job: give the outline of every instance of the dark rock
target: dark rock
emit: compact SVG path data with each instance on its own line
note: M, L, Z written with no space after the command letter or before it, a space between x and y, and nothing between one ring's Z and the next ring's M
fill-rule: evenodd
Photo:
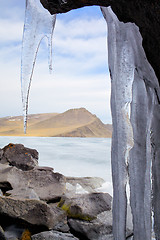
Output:
M68 230L70 230L68 225L67 216L65 212L59 208L57 208L57 203L55 204L51 203L50 205L49 203L50 208L57 212L59 212L60 217L62 214L63 216L63 218L60 218L58 222L57 223L53 228L53 230L66 233L70 231Z
M32 188L28 187L23 187L25 188L20 188L16 189L16 188L12 190L6 192L8 193L5 193L15 199L33 199L40 200L40 199L37 194Z
M7 240L16 240L20 239L22 234L24 230L24 229L12 224L12 225L7 226L5 229L5 236Z
M2 163L7 163L12 166L14 166L25 171L33 169L34 167L38 165L38 154L37 150L24 147L24 145L20 144L15 144L11 143L9 144L3 148L3 154L0 161Z
M19 197L21 198L23 193L26 191L28 191L28 188L33 189L40 199L46 201L58 201L61 196L65 193L65 183L66 181L64 176L58 173L54 173L51 168L43 169L38 167L37 169L36 166L33 170L27 171L23 171L15 167L11 167L4 164L0 164L0 188L6 187L7 183L10 188L8 190L14 190L9 192L13 197ZM20 194L20 189L24 189L22 194L21 192ZM24 195L24 199L26 197L25 193Z
M160 69L159 65L160 61L160 43L159 45L160 39L160 5L159 0L150 1L142 0L129 1L127 0L100 0L102 1L96 0L67 0L64 5L62 0L40 0L44 7L48 9L51 14L58 13L67 12L74 9L86 6L98 5L107 7L110 6L119 19L120 21L127 22L134 22L138 26L143 39L143 46L148 60L152 66L160 83Z
M72 218L75 218L85 220L89 220L89 221L95 218L100 213L106 211L111 210L111 205L112 197L107 193L92 193L90 194L81 194L83 195L78 194L74 197L69 198L65 196L61 198L61 200L58 206L63 210L66 211L68 216Z
M0 196L3 196L3 193L0 189Z
M77 240L79 239L75 237L71 234L67 233L62 233L54 231L47 231L49 232L44 232L37 234L36 234L31 237L32 239L33 240Z
M112 233L112 215L111 211L106 211L104 212L99 214L95 220L88 222L90 221L83 221L75 219L69 219L68 222L71 229L75 234L79 235L79 234L90 240L102 240L113 239L113 236L111 235ZM112 236L107 236L110 235ZM108 238L111 237L112 237L112 238Z
M3 151L0 147L0 161L3 155Z
M56 224L53 228L53 230L54 230L59 232L68 233L70 229L68 225L67 218L67 217L64 219L62 219L64 220Z
M11 237L7 238L7 240L20 240L18 238L14 237Z
M0 225L0 240L6 240L5 236L4 231Z
M36 169L40 171L52 171L55 170L51 167L40 166L36 166Z
M62 210L61 212L60 209L51 207L42 201L34 200L17 200L12 198L4 197L0 197L0 217L2 218L3 215L7 216L8 218L12 218L16 220L20 220L31 225L34 225L39 226L42 228L53 229L54 226L60 221L64 218L65 214Z
M84 239L95 240L113 240L112 229L112 212L110 211L107 211L100 213L95 220L90 221L83 221L75 219L69 219L68 222L71 229L77 236L80 235L84 237ZM127 227L127 231L126 236L130 236L132 234L133 230Z

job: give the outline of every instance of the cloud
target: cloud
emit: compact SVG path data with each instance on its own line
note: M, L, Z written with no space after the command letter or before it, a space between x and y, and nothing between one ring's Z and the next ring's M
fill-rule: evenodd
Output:
M70 108L85 107L90 111L102 118L106 122L111 122L110 107L110 82L107 65L106 24L103 18L84 17L82 18L79 16L66 21L63 17L58 17L54 34L53 45L53 75L48 75L46 41L43 41L39 52L32 83L30 95L29 110L30 113L50 112L62 112ZM0 42L0 57L1 79L0 100L1 116L12 115L22 115L20 81L21 45L21 41L23 29L23 23L22 18L15 17L12 12L9 18L0 19L0 33L1 37ZM9 16L8 12L5 16Z
M23 26L23 22L21 21L12 21L9 19L0 19L0 44L4 43L5 45L8 42L14 41L14 42L16 41L20 41L22 38Z
M72 20L68 22L64 22L63 17L61 20L60 16L57 20L56 27L57 35L61 36L64 39L69 37L74 38L80 38L78 37L85 38L90 38L97 37L101 35L106 35L105 28L106 30L106 24L103 18L99 18L99 19L96 18L84 19L77 17L77 19Z

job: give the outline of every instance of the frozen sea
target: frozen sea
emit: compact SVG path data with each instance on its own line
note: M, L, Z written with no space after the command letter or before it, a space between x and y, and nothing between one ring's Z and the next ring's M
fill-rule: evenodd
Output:
M23 144L27 147L36 149L39 153L39 165L53 167L55 172L59 172L66 176L81 177L100 177L104 179L105 183L101 190L110 193L112 196L111 171L111 139L107 138L67 138L37 137L10 137L0 137L0 148L2 148L6 145L10 143L19 143Z
M59 172L67 176L82 177L89 176L93 177L94 176L104 178L105 182L101 190L109 193L112 195L111 167L111 139L103 138L64 138L30 137L0 137L0 148L2 148L6 145L10 143L19 143L23 144L27 147L37 149L39 153L39 165L53 167L55 172ZM152 240L156 240L153 237Z

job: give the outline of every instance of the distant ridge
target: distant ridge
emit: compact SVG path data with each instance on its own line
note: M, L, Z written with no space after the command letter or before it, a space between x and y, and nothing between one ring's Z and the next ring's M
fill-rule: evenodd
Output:
M54 113L34 114L28 116L28 127L26 136L31 136L52 137L92 137L111 138L112 134L112 125L108 124L103 124L101 120L84 108L78 108L76 109L72 109L68 110L63 113ZM18 116L14 117L10 117L0 118L0 136L24 136L23 131L23 120L22 116Z

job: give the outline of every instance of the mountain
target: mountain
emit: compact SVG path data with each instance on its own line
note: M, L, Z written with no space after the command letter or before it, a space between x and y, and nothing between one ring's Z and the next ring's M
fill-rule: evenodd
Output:
M103 124L99 118L95 115L94 115L84 108L79 108L77 109L71 109L63 113L54 113L34 114L28 116L28 125L27 132L26 136L31 136L52 137L98 137L111 138L112 132L112 126L109 124ZM18 116L14 117L10 117L0 118L0 136L24 136L23 131L23 120L22 116Z

